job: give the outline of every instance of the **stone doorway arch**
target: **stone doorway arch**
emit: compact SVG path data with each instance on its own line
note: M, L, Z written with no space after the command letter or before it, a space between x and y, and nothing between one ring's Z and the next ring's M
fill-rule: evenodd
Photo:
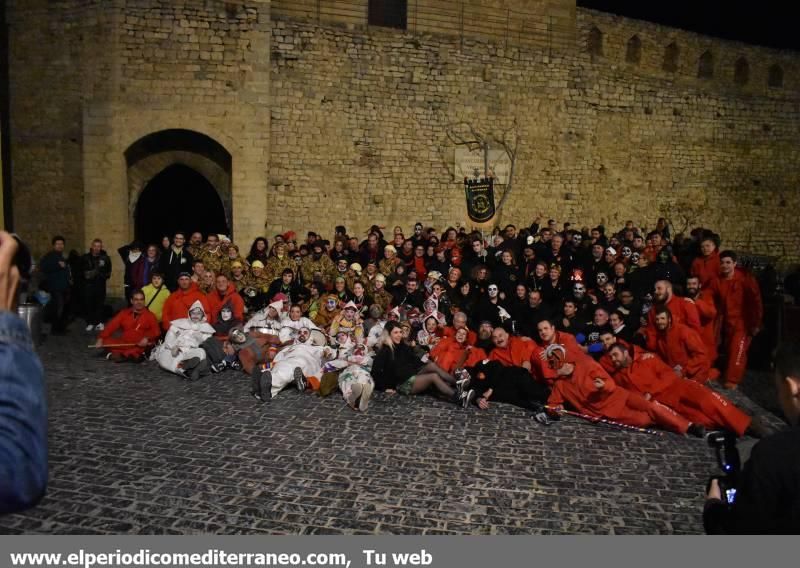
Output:
M128 198L128 216L132 230L136 227L137 206L143 193L150 183L161 174L174 166L183 166L192 170L204 178L215 190L219 199L210 198L198 205L217 208L221 204L228 232L232 234L233 222L232 183L232 156L223 146L213 139L199 132L181 129L169 129L146 135L135 142L124 152L127 166ZM191 190L186 190L186 200L192 200ZM194 197L199 199L204 194L199 191ZM183 227L182 230L194 230L194 227Z

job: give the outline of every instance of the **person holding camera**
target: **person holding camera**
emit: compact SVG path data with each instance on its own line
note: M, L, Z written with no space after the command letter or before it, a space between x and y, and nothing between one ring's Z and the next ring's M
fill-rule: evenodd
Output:
M43 371L40 361L34 352L30 333L25 323L14 312L16 305L16 293L20 278L20 270L14 260L19 246L14 237L0 230L0 514L18 511L34 505L44 493L47 482L48 469L47 460L47 412Z
M800 343L794 342L781 345L776 353L775 364L775 377L779 403L791 428L763 439L753 447L750 457L738 476L735 465L729 465L729 460L719 460L726 462L723 466L732 474L723 479L722 488L719 478L712 478L709 485L703 516L705 530L709 534L800 534L800 423Z

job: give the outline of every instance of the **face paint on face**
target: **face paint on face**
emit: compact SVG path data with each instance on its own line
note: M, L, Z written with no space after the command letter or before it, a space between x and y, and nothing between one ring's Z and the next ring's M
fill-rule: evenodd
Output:
M494 298L498 296L498 291L499 293L498 287L495 285L490 285L487 289L488 294L490 298Z
M231 320L233 315L231 310L227 308L223 308L220 312L220 319L223 321L227 322Z

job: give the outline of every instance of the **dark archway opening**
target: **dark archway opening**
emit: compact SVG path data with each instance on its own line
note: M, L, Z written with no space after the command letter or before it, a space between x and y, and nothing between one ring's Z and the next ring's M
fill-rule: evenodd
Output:
M192 231L201 231L205 237L208 233L230 234L223 204L216 190L206 178L191 168L180 164L175 164L164 169L147 183L137 202L134 215L135 223L135 238L142 243L160 243L164 235L172 236L176 231L186 232L187 240Z

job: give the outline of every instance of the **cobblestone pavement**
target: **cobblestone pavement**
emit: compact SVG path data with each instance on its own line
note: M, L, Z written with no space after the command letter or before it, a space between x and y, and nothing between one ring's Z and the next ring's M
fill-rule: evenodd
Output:
M522 409L496 404L487 412L465 411L428 396L377 399L365 415L349 410L338 394L324 400L289 389L268 405L258 405L249 395L245 376L231 371L189 384L153 365L115 364L89 355L87 336L50 338L40 351L48 374L50 414L50 486L40 505L24 513L0 517L0 532L7 533L411 533L416 534L701 533L702 490L715 462L704 441L667 434L663 437L604 428L569 417L547 428L536 423ZM736 400L752 411L753 403L737 394Z

